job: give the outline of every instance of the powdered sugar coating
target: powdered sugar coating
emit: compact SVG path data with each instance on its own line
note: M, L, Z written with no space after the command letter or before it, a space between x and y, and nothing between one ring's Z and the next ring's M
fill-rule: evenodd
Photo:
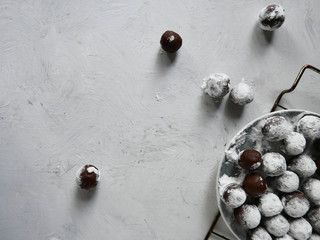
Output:
M307 213L310 208L310 203L306 197L303 193L299 191L295 191L295 192L289 194L282 197L282 200L281 200L284 207L284 211L290 216L294 218L299 218L303 216Z
M259 227L255 229L252 233L249 239L252 240L272 240L272 238L268 232L263 228L261 227Z
M253 101L254 97L254 92L251 86L243 82L241 82L231 89L230 96L230 98L234 103L239 105L242 106L249 103Z
M288 166L288 169L296 173L301 177L309 177L313 175L317 169L315 162L307 155L306 154L302 154L292 159Z
M258 207L262 215L266 217L271 217L280 214L283 209L283 206L281 201L278 196L273 193L268 193L260 197Z
M281 147L281 149L285 154L294 156L297 155L301 154L304 150L306 145L306 140L302 134L301 133L293 132L292 132L283 140L283 144Z
M246 194L245 192L240 185L233 183L225 187L225 189L222 198L226 205L232 208L236 208L241 206L246 200Z
M290 193L298 189L300 180L299 179L298 175L291 171L285 171L281 176L277 177L275 181L277 189L282 192L289 193Z
M271 4L261 10L259 16L259 25L261 29L268 31L273 31L281 26L285 20L285 11L283 7L281 5Z
M275 240L295 240L289 235L287 234L279 238L275 238Z
M298 240L307 240L312 234L312 227L308 221L307 222L304 218L300 218L291 222L289 231L289 235Z
M99 182L101 177L100 172L100 170L99 170L95 167L94 166L86 167L87 165L84 166L78 169L78 171L76 173L76 181L77 185L81 187L82 183L81 175L83 171L88 171L86 172L90 173L94 172L96 175L96 181Z
M271 153L267 153L262 156L262 168L266 175L271 176L279 176L285 172L287 168L286 161L284 157L281 154L273 152L269 152Z
M270 141L279 141L285 139L290 133L292 129L292 128L285 118L281 116L275 116L267 118L265 124L262 129L262 132L266 139Z
M320 180L312 178L311 179L310 179L304 184L303 189L304 192L311 202L313 202L316 206L320 206Z
M273 235L277 237L280 237L285 235L289 230L290 225L286 218L285 217L281 215L276 215L278 216L275 216L266 220L265 222L265 226L268 232Z
M213 98L218 101L222 99L228 92L229 94L230 86L230 78L226 74L220 73L213 73L208 77L204 78L201 87L203 91Z
M261 216L260 212L256 206L255 205L251 205L245 204L240 208L236 209L235 212L235 214L238 210L238 214L236 218L239 224L246 228L251 229L255 228L259 225L261 220Z
M320 240L320 235L316 234L312 234L310 238L308 239L311 240Z
M300 119L298 123L298 131L304 135L304 137L310 140L312 140L320 137L320 118L315 116L309 115L307 115Z
M318 207L319 208L312 209L312 210L308 212L307 217L308 215L308 219L314 230L319 234L320 234L320 208Z

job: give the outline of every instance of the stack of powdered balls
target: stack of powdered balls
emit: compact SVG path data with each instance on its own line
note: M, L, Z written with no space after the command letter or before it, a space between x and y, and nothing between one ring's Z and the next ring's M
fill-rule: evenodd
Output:
M226 186L222 192L221 198L228 207L233 208L234 217L237 223L248 230L248 240L288 240L292 239L303 240L320 240L320 234L320 122L320 118L313 115L306 115L299 120L294 127L283 116L275 116L267 118L261 128L262 136L269 142L275 143L278 147L278 151L271 151L274 149L267 149L262 155L259 151L252 149L247 149L239 153L238 158L238 163L239 167L243 168L246 174L242 184L233 183Z

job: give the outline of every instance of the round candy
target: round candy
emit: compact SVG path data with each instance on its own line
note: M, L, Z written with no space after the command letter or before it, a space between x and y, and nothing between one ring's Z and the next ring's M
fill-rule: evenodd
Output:
M255 228L260 224L261 216L261 215L258 209L255 205L251 205L245 204L240 207L234 210L234 214L235 218L240 225L246 228L251 229Z
M265 226L268 232L274 236L276 237L280 237L285 235L289 230L290 225L286 218L281 215L278 215L267 219L265 222Z
M295 192L288 194L283 197L282 198L282 203L284 207L284 211L290 216L294 218L299 218L305 215L308 211L310 207L310 203L306 197L303 193L299 191L295 191Z
M259 228L254 229L252 233L249 236L249 240L272 240L272 238L268 232L263 228L261 227L257 227Z
M304 137L310 140L312 140L320 137L320 118L316 116L311 115L307 115L300 119L298 123L298 131L304 135Z
M286 234L284 236L277 238L274 239L276 240L294 240L290 235Z
M251 150L247 149L249 150L244 150L240 155L239 161L238 162L241 167L249 171L253 171L259 168L261 164L261 153L255 150Z
M169 30L164 33L163 34L160 41L161 46L165 52L174 53L178 51L182 45L182 40L181 36L177 33Z
M246 194L244 190L243 190L241 186L235 183L232 183L225 187L225 189L222 198L226 205L227 205L232 208L236 208L241 206L246 200Z
M268 31L273 31L281 26L285 20L285 12L284 8L280 5L275 4L271 4L261 10L259 16L259 25L261 29Z
M286 171L287 167L285 158L280 154L279 153L271 152L263 155L262 160L262 168L266 175L269 176L277 176L281 175Z
M298 175L291 171L285 171L282 176L277 177L275 181L277 189L282 192L289 193L294 191L298 189L299 185L299 179Z
M320 235L316 234L312 234L310 238L307 240L320 240Z
M315 162L308 156L304 154L303 154L301 155L300 155L291 160L290 165L289 163L288 169L296 173L301 177L308 177L312 176L315 172L317 168Z
M283 209L283 206L281 201L278 196L273 193L267 193L260 197L258 207L262 215L266 217L271 217L280 214Z
M77 171L76 180L76 181L80 188L88 190L89 189L96 187L98 183L100 180L100 171L95 166L91 165L85 165Z
M292 132L283 140L283 144L281 147L281 149L285 154L294 156L297 155L301 154L304 150L306 145L306 140L302 134L301 133L293 132Z
M306 182L305 182L303 186L303 190L304 192L311 202L313 202L316 206L320 206L320 180L311 178Z
M289 235L293 237L294 239L299 240L307 240L312 234L312 228L309 222L307 221L303 218L299 218L291 222L290 226Z
M320 209L319 207L314 209L313 209L307 214L308 218L309 221L315 231L319 234L320 234Z
M291 127L285 118L281 116L272 116L274 117L269 117L266 121L266 122L262 129L262 132L266 139L270 141L279 141L285 139L291 131Z
M250 195L251 196L259 196L266 192L267 186L266 181L263 176L258 173L253 173L246 176L243 182L243 188L245 189L246 193Z
M229 94L230 86L230 78L226 74L220 73L213 73L208 77L204 79L203 78L203 83L201 87L203 91L213 98L217 101L220 101L228 92Z
M241 106L245 105L253 101L254 97L254 92L251 86L243 82L241 82L231 89L230 96L231 101Z

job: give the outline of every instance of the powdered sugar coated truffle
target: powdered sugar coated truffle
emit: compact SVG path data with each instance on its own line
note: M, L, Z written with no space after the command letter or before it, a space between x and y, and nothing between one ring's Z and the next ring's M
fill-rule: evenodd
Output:
M272 240L272 238L268 232L263 228L261 227L259 227L255 229L250 235L249 240Z
M312 234L310 238L308 239L311 240L320 240L320 235L316 234Z
M289 230L290 225L286 218L285 217L281 215L276 215L278 216L275 216L266 220L265 222L265 226L268 232L273 235L277 237L280 237L285 235Z
M260 223L261 219L261 215L258 209L255 205L251 205L245 204L241 206L241 207L234 210L234 214L235 218L240 225L246 228L251 229L256 228Z
M307 240L312 234L312 227L308 221L307 222L304 218L300 218L291 222L290 226L289 235L291 235L294 239L301 240Z
M232 208L236 208L241 206L246 200L246 194L245 192L239 184L233 183L225 187L224 194L223 192L222 199L225 203L227 205Z
M290 165L289 163L288 169L296 173L301 177L309 177L313 175L317 169L317 167L315 163L308 155L303 154L301 155L300 155L291 160Z
M301 154L304 150L306 145L306 140L302 134L301 133L293 132L292 131L283 141L283 146L282 144L281 149L285 154L289 155L293 155L292 156Z
M259 16L259 25L261 29L269 31L273 31L281 26L285 20L285 12L284 8L280 5L275 4L271 4L261 10Z
M320 206L320 180L311 178L304 184L303 189L304 192L311 202L313 202L315 205Z
M298 189L300 180L299 179L298 175L291 171L285 171L282 176L277 177L275 181L277 189L282 192L289 193L294 191Z
M85 165L78 170L76 174L76 181L77 183L80 188L88 190L88 189L96 187L96 186L100 180L100 171L95 166L91 165Z
M308 212L308 219L314 230L319 234L320 234L320 208L318 207L319 208L312 209L312 210Z
M306 197L303 193L299 191L295 191L295 192L288 194L283 197L282 198L282 203L284 207L284 211L290 216L294 218L299 218L305 215L308 211L310 207L310 203Z
M215 73L213 74L212 74L208 77L204 79L201 87L203 91L213 98L218 101L222 99L228 92L229 94L230 86L230 78L226 74L220 73Z
M308 115L300 119L298 123L298 131L304 135L305 137L306 138L312 140L320 137L320 118L316 116Z
M287 136L291 131L291 127L290 125L284 117L280 116L274 116L266 119L266 122L262 129L262 132L266 139L270 141L279 141L285 139Z
M278 238L275 238L275 240L295 240L289 235L287 234L283 236Z
M243 82L242 82L238 84L233 88L232 87L230 94L230 98L234 103L239 105L242 106L249 103L253 101L254 97L254 92L251 86Z
M258 207L262 215L266 217L271 217L280 214L283 209L283 206L281 201L278 196L273 193L268 193L260 197Z
M271 152L263 155L262 160L262 168L266 175L271 176L278 176L282 174L286 171L287 167L285 158L280 154L279 153Z

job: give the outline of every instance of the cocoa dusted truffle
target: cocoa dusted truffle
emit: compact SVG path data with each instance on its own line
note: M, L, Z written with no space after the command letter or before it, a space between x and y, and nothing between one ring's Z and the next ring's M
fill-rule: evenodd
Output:
M248 170L249 171L253 171L260 167L261 163L261 155L259 151L253 150L247 149L249 150L244 150L240 155L240 157L238 161L239 165L244 169Z
M304 218L300 218L291 222L290 225L289 235L293 237L294 239L299 240L305 240L309 239L310 236L311 238L312 232L312 227L308 221L307 222Z
M233 183L225 187L222 197L222 198L226 205L227 205L232 208L236 208L241 206L246 200L246 194L245 192L239 184Z
M312 210L308 212L307 217L308 215L308 219L314 230L319 234L320 234L320 207L313 209Z
M259 25L261 29L268 31L273 31L276 29L277 29L284 23L285 19L285 12L284 8L280 5L274 4L272 4L262 9L259 15Z
M92 165L85 165L77 171L76 181L80 188L88 190L89 189L96 187L100 179L100 172L97 167L96 167Z
M243 188L245 189L246 193L252 196L256 197L261 195L266 192L267 186L266 181L264 177L258 173L253 173L246 176L243 182Z
M310 207L310 203L307 198L303 193L299 191L295 191L295 192L288 194L283 197L282 198L282 203L284 207L284 211L291 217L295 218L299 218L305 215L308 211Z
M174 53L178 51L182 45L182 40L181 36L177 33L169 30L164 33L163 34L160 41L161 46L163 49L165 51L169 53Z
M291 128L289 124L285 118L281 116L274 116L266 119L266 122L262 129L262 132L266 139L273 142L274 141L279 141L285 139L291 131Z
M240 207L234 210L234 214L235 218L240 225L246 228L251 229L256 228L260 223L261 219L261 215L258 209L255 205L251 205L245 204Z

